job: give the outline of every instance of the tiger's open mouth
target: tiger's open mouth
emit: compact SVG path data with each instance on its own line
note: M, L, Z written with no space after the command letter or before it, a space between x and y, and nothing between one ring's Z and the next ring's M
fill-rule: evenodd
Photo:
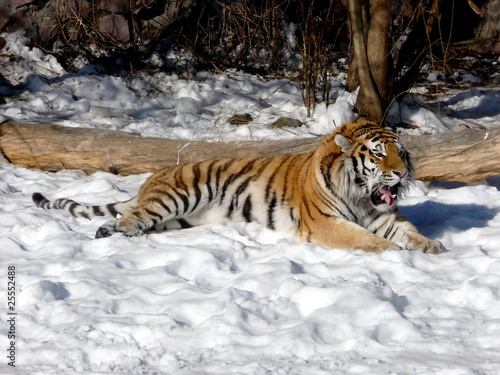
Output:
M371 199L374 205L387 204L391 206L394 204L397 198L398 187L401 185L397 184L393 186L385 186L381 187L374 191L371 195Z

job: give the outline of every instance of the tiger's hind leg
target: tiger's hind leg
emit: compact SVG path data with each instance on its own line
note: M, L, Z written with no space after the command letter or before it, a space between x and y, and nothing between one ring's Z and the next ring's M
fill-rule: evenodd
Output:
M96 238L108 237L118 232L130 236L137 236L154 230L166 224L168 228L169 223L176 222L182 227L191 226L193 221L198 222L202 221L204 213L208 207L209 198L204 195L205 190L198 180L192 181L193 186L182 180L174 181L173 170L167 169L152 176L141 188L137 200L137 205L131 210L114 222L105 223L96 233ZM183 172L180 168L176 173Z
M167 217L161 217L161 221L154 220L154 218L150 221L146 220L146 221L138 219L138 217L142 209L138 208L136 213L133 211L126 217L116 220L109 221L99 228L96 233L96 238L100 238L109 237L115 233L121 232L128 236L136 236L152 232L160 232L168 230L173 230L191 228L204 223L203 213L190 215L189 217L171 218L170 215ZM149 213L156 216L159 220L161 215L155 212ZM145 210L143 212L148 213Z
M95 238L100 238L109 237L118 232L122 233L129 237L138 236L144 234L144 232L154 229L156 223L145 220L139 219L137 214L134 214L135 209L134 211L119 219L115 220L109 221L103 225L97 230Z
M102 238L109 237L115 233L117 232L116 227L116 220L112 220L107 222L98 229L95 236L96 239Z
M175 215L170 211L149 202L144 205L140 205L119 219L107 222L96 231L96 238L109 237L115 233L122 233L127 236L131 237L141 235L147 232L154 231L157 227L160 229L165 228L168 223L173 220ZM181 218L176 221L186 221Z

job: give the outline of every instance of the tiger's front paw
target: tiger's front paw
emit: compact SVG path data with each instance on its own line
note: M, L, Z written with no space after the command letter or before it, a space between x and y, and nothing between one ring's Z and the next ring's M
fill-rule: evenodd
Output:
M419 251L429 254L438 254L443 252L446 250L440 241L436 240L431 240L422 236L424 238L417 240L415 240L408 244L408 250Z
M438 254L443 252L446 250L442 243L440 241L436 240L429 240L426 245L421 251L425 252L423 253Z

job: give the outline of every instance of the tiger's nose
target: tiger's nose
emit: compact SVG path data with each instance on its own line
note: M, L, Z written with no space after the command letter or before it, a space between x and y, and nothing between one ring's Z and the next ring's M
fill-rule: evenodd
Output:
M402 169L400 170L394 170L393 173L395 173L398 177L402 178L407 174L407 170L406 169Z

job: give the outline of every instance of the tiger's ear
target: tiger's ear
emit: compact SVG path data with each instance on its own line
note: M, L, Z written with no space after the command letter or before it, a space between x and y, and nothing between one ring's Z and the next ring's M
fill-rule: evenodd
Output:
M342 152L345 152L350 149L352 145L352 141L347 137L342 134L338 133L339 134L335 134L334 139L335 143L341 148Z

